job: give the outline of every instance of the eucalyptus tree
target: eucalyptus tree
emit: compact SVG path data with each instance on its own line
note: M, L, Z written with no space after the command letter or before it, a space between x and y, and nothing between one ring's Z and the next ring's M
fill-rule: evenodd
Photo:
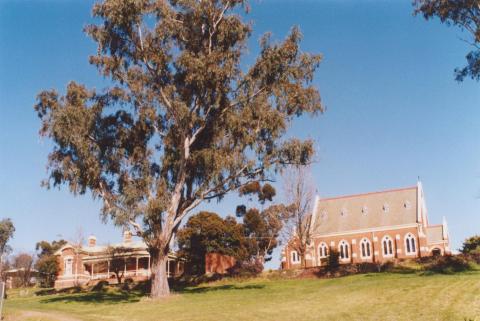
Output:
M470 38L462 39L469 44L473 49L466 54L467 66L455 69L456 80L463 81L465 77L469 77L475 80L480 80L480 0L414 0L415 14L422 14L426 20L437 18L443 23L456 26L470 34Z
M98 23L87 26L84 31L97 43L98 51L89 60L112 84L100 92L73 81L68 84L64 95L50 89L40 92L35 107L42 124L40 134L51 139L55 145L48 158L49 176L44 183L48 186L67 184L73 194L83 194L89 191L104 202L101 213L104 220L112 219L115 224L129 227L148 244L152 258L152 297L167 296L169 292L166 270L167 255L173 238L185 216L203 202L222 199L224 195L252 182L271 180L275 172L288 164L307 164L313 152L313 141L284 138L293 119L304 114L316 114L323 111L318 90L311 82L321 59L320 55L302 52L299 47L301 34L295 27L282 42L273 42L269 33L261 38L258 56L249 67L242 62L252 30L251 25L243 21L242 10L248 11L246 0L106 0L93 6L93 15Z

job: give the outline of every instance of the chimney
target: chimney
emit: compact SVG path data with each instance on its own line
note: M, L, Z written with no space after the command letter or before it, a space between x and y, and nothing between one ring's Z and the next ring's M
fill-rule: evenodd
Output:
M125 230L123 234L123 243L125 244L127 244L131 243L132 239L132 234L129 230Z
M96 246L96 237L93 235L92 235L88 237L88 245L89 247L93 247Z

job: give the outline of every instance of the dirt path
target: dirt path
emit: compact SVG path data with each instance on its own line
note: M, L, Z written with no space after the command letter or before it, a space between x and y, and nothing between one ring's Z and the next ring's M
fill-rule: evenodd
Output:
M31 320L46 321L82 321L79 319L77 319L70 316L57 313L50 312L28 311L16 311L15 314L9 315L4 318L4 321L18 321L27 319Z

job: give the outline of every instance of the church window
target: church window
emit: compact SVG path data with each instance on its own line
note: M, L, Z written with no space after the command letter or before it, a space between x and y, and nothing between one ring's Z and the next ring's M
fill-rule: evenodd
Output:
M405 242L406 254L410 255L415 254L416 254L416 245L415 238L411 233L407 234L405 238Z
M328 248L326 244L327 243L322 242L319 246L318 250L319 256L320 258L324 258L328 256Z
M339 244L339 255L341 260L345 260L349 259L349 247L348 243L344 240L342 240Z
M371 256L371 243L367 238L363 238L361 242L360 241L361 253L361 257L364 258L370 258Z
M388 236L384 236L382 240L382 252L384 257L389 257L393 256L393 242L390 236L386 235Z

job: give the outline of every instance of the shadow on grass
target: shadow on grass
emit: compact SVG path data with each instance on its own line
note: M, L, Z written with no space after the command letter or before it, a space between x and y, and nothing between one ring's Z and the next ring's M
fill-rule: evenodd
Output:
M202 293L218 291L229 290L243 290L262 289L266 286L264 285L257 284L241 286L230 284L227 285L213 286L198 287L192 288L184 288L179 292L182 293Z
M81 293L75 294L65 295L46 298L40 301L42 303L68 303L72 302L81 303L90 303L94 304L97 303L108 304L127 303L131 303L138 302L142 298L143 294L134 292L109 292L99 291L97 292Z

